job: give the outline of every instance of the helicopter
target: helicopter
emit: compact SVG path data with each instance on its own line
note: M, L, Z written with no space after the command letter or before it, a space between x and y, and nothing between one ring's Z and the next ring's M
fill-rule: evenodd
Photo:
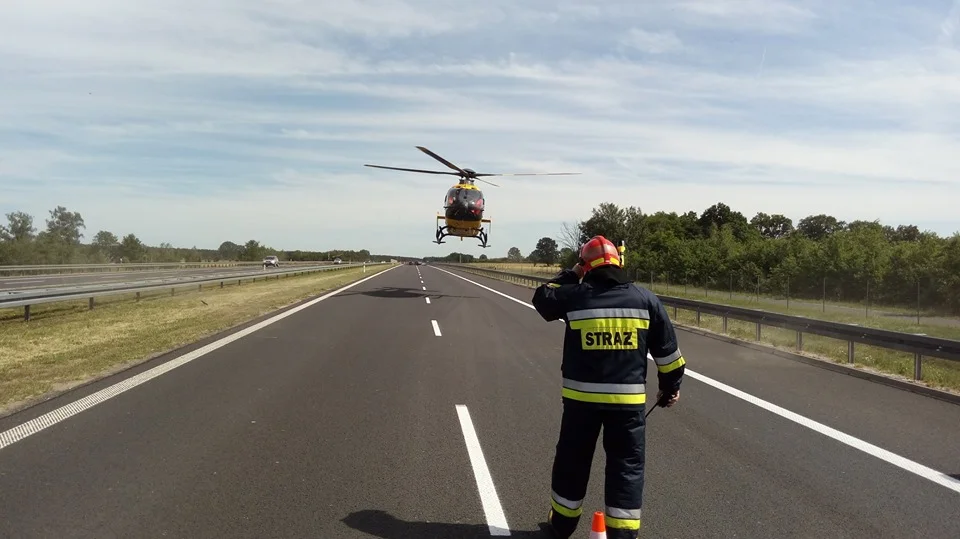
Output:
M479 181L498 187L495 183L480 178L482 177L501 176L548 175L575 175L579 173L478 173L469 168L461 168L423 146L415 146L419 150L440 162L455 172L403 168L369 164L363 165L369 167L423 173L460 176L460 180L447 191L444 204L444 215L437 214L436 239L432 242L438 244L446 243L442 240L449 236L463 238L477 238L483 248L489 247L488 241L490 228L492 224L491 219L483 217L485 209L484 195L474 182ZM439 223L444 220L444 227ZM483 224L488 225L485 231Z

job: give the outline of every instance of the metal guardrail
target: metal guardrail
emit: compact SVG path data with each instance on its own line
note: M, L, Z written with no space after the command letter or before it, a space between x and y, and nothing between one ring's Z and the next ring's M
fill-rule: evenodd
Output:
M208 262L181 262L159 263L129 263L89 264L61 264L39 265L12 265L0 266L0 276L66 273L129 272L151 270L219 268L230 267L251 267L262 266L262 261L212 261ZM319 261L281 261L281 265L314 265L333 264L333 262Z
M796 331L796 348L799 353L803 350L803 334L810 334L842 340L848 343L848 364L854 363L856 343L914 354L914 380L922 379L922 358L927 356L960 362L960 341L859 326L753 309L749 309L669 296L657 295L666 306L674 308L674 317L678 308L697 312L698 326L702 314L723 317L723 333L727 333L729 318L756 324L756 341L761 341L761 329L763 325ZM443 263L437 264L496 279L537 286L548 281L547 277L536 276L475 267L464 264Z
M30 290L23 293L12 293L5 297L0 298L0 309L24 307L24 321L30 320L30 306L40 304L73 301L88 298L90 310L94 308L95 298L135 293L138 301L141 293L159 290L171 290L172 296L178 288L195 287L202 289L203 285L219 283L221 289L226 282L237 281L238 286L244 280L270 279L302 274L365 267L366 263L354 263L305 267L283 270L271 270L194 277L170 282L145 281L140 283L122 283L40 291ZM370 264L371 266L385 263L384 262Z

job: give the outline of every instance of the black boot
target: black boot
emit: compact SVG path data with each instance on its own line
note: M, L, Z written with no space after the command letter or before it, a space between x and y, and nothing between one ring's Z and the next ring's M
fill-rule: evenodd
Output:
M568 517L558 514L551 508L547 517L548 528L556 539L569 539L575 531L579 523L580 517Z

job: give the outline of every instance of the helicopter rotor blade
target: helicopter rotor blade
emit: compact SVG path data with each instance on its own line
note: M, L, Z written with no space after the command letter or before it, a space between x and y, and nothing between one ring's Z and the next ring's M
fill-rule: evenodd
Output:
M420 150L453 170L460 172L464 177L469 175L462 169L443 158L438 155L430 150L422 146L416 146L416 148Z
M483 182L489 184L493 186L500 187L498 184L485 180L478 178L473 178L474 180Z
M549 175L578 175L583 173L575 172L570 173L480 173L476 174L477 177L496 176L526 176Z
M452 172L442 171L436 171L417 169L394 167L366 164L363 166L384 169L416 172L434 174L450 175L459 176L460 174Z

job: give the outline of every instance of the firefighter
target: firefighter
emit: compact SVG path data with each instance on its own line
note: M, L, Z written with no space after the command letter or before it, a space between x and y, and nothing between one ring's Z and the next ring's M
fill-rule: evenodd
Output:
M579 524L596 443L602 427L604 448L607 461L605 472L605 523L609 539L638 538L641 521L642 491L644 487L646 382L648 351L657 366L659 391L654 405L669 407L678 402L685 361L679 350L674 328L659 298L648 290L633 284L623 269L617 247L603 236L594 236L582 247L579 262L536 289L533 300L536 311L547 321L566 320L562 363L562 418L552 471L549 526L554 536L565 539L571 536Z

